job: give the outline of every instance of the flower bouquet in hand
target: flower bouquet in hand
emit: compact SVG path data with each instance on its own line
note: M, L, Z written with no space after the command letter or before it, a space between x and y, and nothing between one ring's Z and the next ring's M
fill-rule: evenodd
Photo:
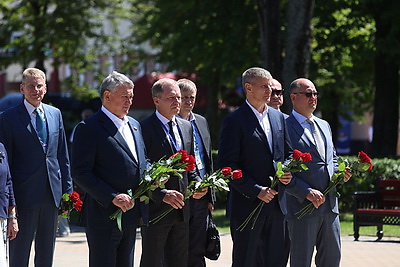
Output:
M293 150L293 156L287 164L283 164L282 162L277 162L277 170L274 177L270 176L271 184L270 188L273 189L278 185L279 179L283 176L285 172L299 172L308 170L308 167L304 163L312 160L311 154L307 153L303 153L298 150ZM261 200L254 210L250 213L246 219L236 230L243 231L247 225L251 220L254 216L254 218L251 229L254 229L257 220L262 209L266 202Z
M128 190L127 194L134 199L139 198L143 202L148 203L152 196L152 192L157 188L165 188L165 184L171 176L182 178L182 173L184 172L193 170L195 167L195 160L192 155L188 155L185 150L179 150L174 154L167 159L161 159L158 161L153 163L145 172L144 179L141 180L138 187L133 194L132 190ZM117 219L119 229L121 229L121 217L122 211L120 208L109 217L111 220Z
M71 211L74 209L81 212L83 203L81 199L80 198L80 194L75 191L71 192L73 193L64 193L62 196L61 204L58 213L61 217L69 219Z
M347 168L352 174L356 176L360 176L362 172L370 171L373 166L370 158L366 153L362 151L358 153L358 158L356 161L350 162L346 159L338 158L338 172L334 173L328 186L324 191L323 194L325 196L334 188L339 185L345 183L345 172ZM314 203L310 203L304 207L296 213L298 219L302 219L305 215L310 214L316 209L313 204ZM337 191L337 197L339 197L339 193Z
M228 182L230 177L236 177L241 176L241 171L239 170L232 171L231 167L226 167L218 170L210 175L205 175L202 181L191 181L188 186L185 193L184 200L189 199L193 194L197 192L202 192L203 188L211 187L217 190L229 191ZM158 222L167 215L174 209L171 207L156 217L151 220L150 223L154 224Z

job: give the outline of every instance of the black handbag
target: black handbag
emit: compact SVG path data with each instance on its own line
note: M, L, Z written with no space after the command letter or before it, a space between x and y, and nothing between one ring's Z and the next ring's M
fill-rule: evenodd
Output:
M211 260L216 260L219 258L221 251L220 236L215 224L213 223L211 212L209 212L209 216L207 230L207 236L205 252L205 257Z

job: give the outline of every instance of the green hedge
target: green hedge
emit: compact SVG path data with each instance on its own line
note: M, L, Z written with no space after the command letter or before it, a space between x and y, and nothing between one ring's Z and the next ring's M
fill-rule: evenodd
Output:
M341 212L352 212L354 208L354 205L352 196L354 192L359 191L373 191L375 187L376 182L379 178L390 179L388 178L396 179L400 179L400 159L395 159L384 158L380 159L372 159L373 168L372 170L364 173L359 177L353 177L346 183L338 188L338 192L340 193L339 206ZM345 158L349 159L349 161L353 161L357 159L355 156L346 156Z
M372 191L374 190L377 179L382 178L390 179L388 178L400 179L400 159L395 159L384 158L380 159L372 159L373 168L371 171L363 173L360 177L353 176L348 182L343 185L339 186L338 191L340 195L339 202L340 212L353 212L354 205L352 196L354 192L359 191ZM216 192L217 198L217 202L216 204L217 208L225 208L226 204L227 196L227 192ZM357 160L357 157L353 156L341 156L351 161ZM214 160L216 160L216 151L213 151Z

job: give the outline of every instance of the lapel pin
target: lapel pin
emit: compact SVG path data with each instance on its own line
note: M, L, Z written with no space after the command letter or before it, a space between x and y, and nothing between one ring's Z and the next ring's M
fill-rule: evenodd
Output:
M137 127L133 127L133 130L136 131L138 130Z

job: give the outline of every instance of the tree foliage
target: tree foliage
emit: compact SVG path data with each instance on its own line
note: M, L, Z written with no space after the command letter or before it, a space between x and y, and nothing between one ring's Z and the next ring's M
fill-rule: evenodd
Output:
M90 97L92 93L87 90L89 85L82 84L78 87L78 77L81 73L99 71L94 68L97 56L103 52L109 51L106 44L112 42L112 36L108 35L103 31L102 24L105 18L111 21L116 9L121 9L122 1L114 1L113 5L109 5L109 1L101 0L71 1L67 0L23 0L17 1L3 0L0 5L0 45L6 53L0 54L0 68L4 68L12 64L20 64L24 68L32 64L36 67L45 70L45 59L53 59L53 66L56 67L63 63L69 64L73 72L65 85L69 89L80 89L79 94L82 98L82 93Z

